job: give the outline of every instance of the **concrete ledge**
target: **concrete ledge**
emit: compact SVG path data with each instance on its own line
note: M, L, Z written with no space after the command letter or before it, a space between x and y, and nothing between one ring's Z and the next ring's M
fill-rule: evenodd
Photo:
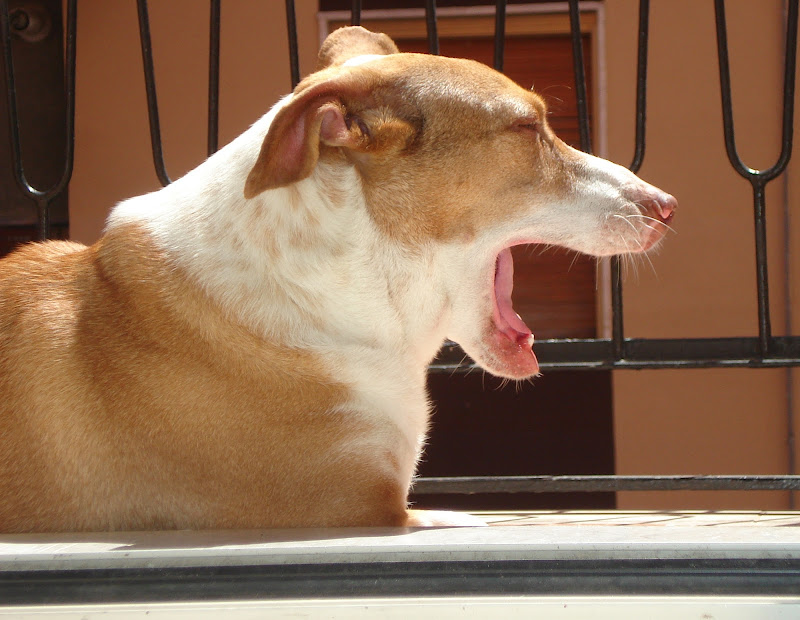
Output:
M800 589L800 513L537 512L533 513L483 513L491 527L479 528L137 532L57 535L0 535L0 605L156 602L327 598L509 596L650 596L659 595L793 597Z

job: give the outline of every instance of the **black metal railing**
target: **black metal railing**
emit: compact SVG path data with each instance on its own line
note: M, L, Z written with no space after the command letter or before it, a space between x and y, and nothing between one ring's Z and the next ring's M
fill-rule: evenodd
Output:
M15 74L12 53L12 29L21 32L30 27L34 18L21 9L9 14L8 0L1 0L0 5L0 33L5 66L7 101L14 176L22 192L33 200L36 206L39 239L48 239L50 235L50 205L67 187L72 176L74 156L75 83L77 14L76 0L67 0L67 12L65 46L66 61L65 66L66 114L65 120L66 136L63 170L58 180L50 188L38 188L31 185L26 175L23 161L19 129Z
M775 164L766 170L754 170L743 163L737 154L732 106L724 0L715 0L716 25L725 141L730 164L752 185L756 244L758 337L671 339L632 339L624 336L623 290L619 259L612 259L612 338L537 341L537 354L543 369L559 370L763 367L787 367L800 365L800 336L775 336L771 334L766 240L765 187L785 170L791 157L797 40L798 0L787 1L783 97L784 106L781 154ZM800 476L684 476L632 477L610 476L527 476L523 477L492 477L418 480L414 489L417 494L434 493L598 491L674 489L800 490ZM49 238L48 212L51 201L68 187L73 165L76 36L77 20L76 0L67 0L65 84L67 99L67 137L62 178L48 189L33 188L26 179L20 141L11 35L23 8L9 14L8 0L0 0L0 18L15 177L21 188L37 205L40 239ZM170 184L163 153L146 0L137 0L140 35L154 165L160 183ZM635 144L631 170L638 171L645 157L647 65L649 30L649 0L640 0L636 89ZM591 152L590 130L578 0L568 0L567 8L570 20L581 148ZM210 0L211 11L209 44L208 154L217 150L221 0ZM300 78L297 32L294 0L285 0L291 80L294 86ZM503 69L506 14L506 0L496 0L494 63L498 71ZM470 370L462 364L463 351L448 343L431 367L431 372L457 372ZM435 0L424 0L429 51L439 53ZM362 1L352 0L351 24L362 23Z

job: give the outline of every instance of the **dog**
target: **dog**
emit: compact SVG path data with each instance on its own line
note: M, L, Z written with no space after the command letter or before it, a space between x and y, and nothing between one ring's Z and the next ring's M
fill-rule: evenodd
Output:
M121 202L112 210L101 238L91 247L61 240L27 245L0 261L0 532L44 532L165 529L457 525L477 523L472 515L409 510L407 495L426 436L430 407L426 391L426 368L447 338L459 343L478 365L498 376L519 380L538 374L532 332L512 309L512 246L534 242L558 245L597 256L646 251L662 240L677 205L675 199L617 165L570 148L552 133L543 99L482 64L467 60L400 52L390 38L354 26L335 31L322 45L317 69L241 136L164 189Z

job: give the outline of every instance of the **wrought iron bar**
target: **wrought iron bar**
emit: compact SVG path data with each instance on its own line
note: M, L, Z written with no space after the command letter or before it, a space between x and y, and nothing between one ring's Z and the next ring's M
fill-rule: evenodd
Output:
M767 256L766 208L765 193L765 182L757 182L754 177L752 181L756 262L756 280L758 315L759 352L761 356L767 356L771 354L769 344L771 333L771 328Z
M620 360L613 356L613 340L603 339L581 340L542 340L534 345L542 369L556 370L640 369L715 368L774 368L800 365L800 337L773 337L770 344L773 356L763 359L759 354L758 338L640 339L626 339L627 358ZM431 372L440 373L467 372L474 367L471 363L463 363L464 353L454 344L447 344L430 367Z
M576 93L580 146L583 151L592 153L592 146L589 119L585 69L581 28L579 0L569 0L569 9L574 75ZM611 354L614 360L623 360L626 356L623 317L623 287L621 271L621 262L619 256L612 256L610 260L611 280L612 330L613 349ZM644 42L646 48L647 36L645 33ZM643 40L640 33L640 47Z
M770 349L771 333L769 299L765 202L765 185L784 171L791 156L792 146L798 12L798 0L789 0L785 43L782 143L781 152L775 164L766 170L756 170L746 165L739 156L735 140L726 24L724 0L715 0L715 10L724 135L727 155L734 169L752 185L753 193L757 286L759 342L761 356L774 355Z
M800 490L800 476L775 476L753 475L729 476L664 476L568 475L564 476L511 476L437 477L419 478L414 481L412 491L417 495L443 494L512 493L550 493L688 490L693 491L779 491Z
M14 172L14 177L23 192L34 200L37 208L38 238L44 240L50 237L49 212L50 202L65 190L72 176L74 161L74 138L76 53L77 14L77 0L68 0L65 42L65 73L64 84L66 99L64 159L64 167L61 175L54 185L46 189L35 188L29 182L25 173L21 146L17 100L16 79L14 67L8 0L0 0L0 28L5 66L7 101L10 135Z
M156 174L161 184L165 186L171 183L165 167L161 135L158 104L155 81L155 76L151 41L147 0L137 0L137 5L141 47L147 100L152 152Z
M493 66L496 70L502 72L504 65L505 37L505 31L507 7L507 0L496 0L495 19L494 50Z
M626 341L624 334L623 291L623 286L621 264L621 258L616 255L609 259L611 278L612 336L611 340L613 345L611 354L614 360L619 361L627 358Z
M219 95L220 51L221 0L210 0L209 53L208 120L207 155L211 155L218 150Z
M635 150L633 160L629 167L632 172L637 173L641 166L644 158L645 150L646 124L646 100L649 22L649 10L650 4L649 0L640 0L637 57L636 106L635 139Z
M635 148L633 160L629 168L635 173L640 169L645 153L647 64L649 33L649 0L640 0L637 54L636 111L635 138ZM615 256L610 259L611 279L612 325L613 356L615 360L623 360L626 356L626 345L624 335L623 295L623 286L620 257Z
M292 89L300 82L299 60L298 45L295 4L293 0L286 0L285 3L288 35L289 55Z
M352 4L351 13L351 19L350 24L353 26L357 26L361 24L362 0L353 0Z
M580 22L580 15L579 0L569 0L569 8L574 74L578 115L580 146L582 150L588 153L592 152L591 138L588 114L588 106L582 36Z
M754 170L742 162L736 147L734 125L732 113L732 105L725 10L724 0L715 0L715 8L724 130L727 154L732 165L740 175L749 180L756 176L766 182L770 181L783 172L790 160L792 149L796 58L798 19L798 0L788 0L787 28L785 42L783 110L782 121L782 145L781 152L775 164L764 170Z
M435 0L426 0L425 9L427 38L428 40L429 53L437 55L440 53L438 32L437 28L436 5Z

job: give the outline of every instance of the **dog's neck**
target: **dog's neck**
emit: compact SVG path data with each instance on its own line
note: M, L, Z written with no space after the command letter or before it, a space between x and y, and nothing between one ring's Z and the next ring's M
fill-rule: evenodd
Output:
M437 282L444 257L440 247L407 247L381 234L368 215L357 171L341 159L322 160L309 178L288 187L267 191L248 201L242 194L243 181L253 163L274 110L215 156L162 191L164 200L134 198L117 206L109 220L108 229L135 222L145 228L157 243L217 304L258 335L281 344L331 352L347 347L390 350L423 366L434 356L446 336L449 311L444 282Z

